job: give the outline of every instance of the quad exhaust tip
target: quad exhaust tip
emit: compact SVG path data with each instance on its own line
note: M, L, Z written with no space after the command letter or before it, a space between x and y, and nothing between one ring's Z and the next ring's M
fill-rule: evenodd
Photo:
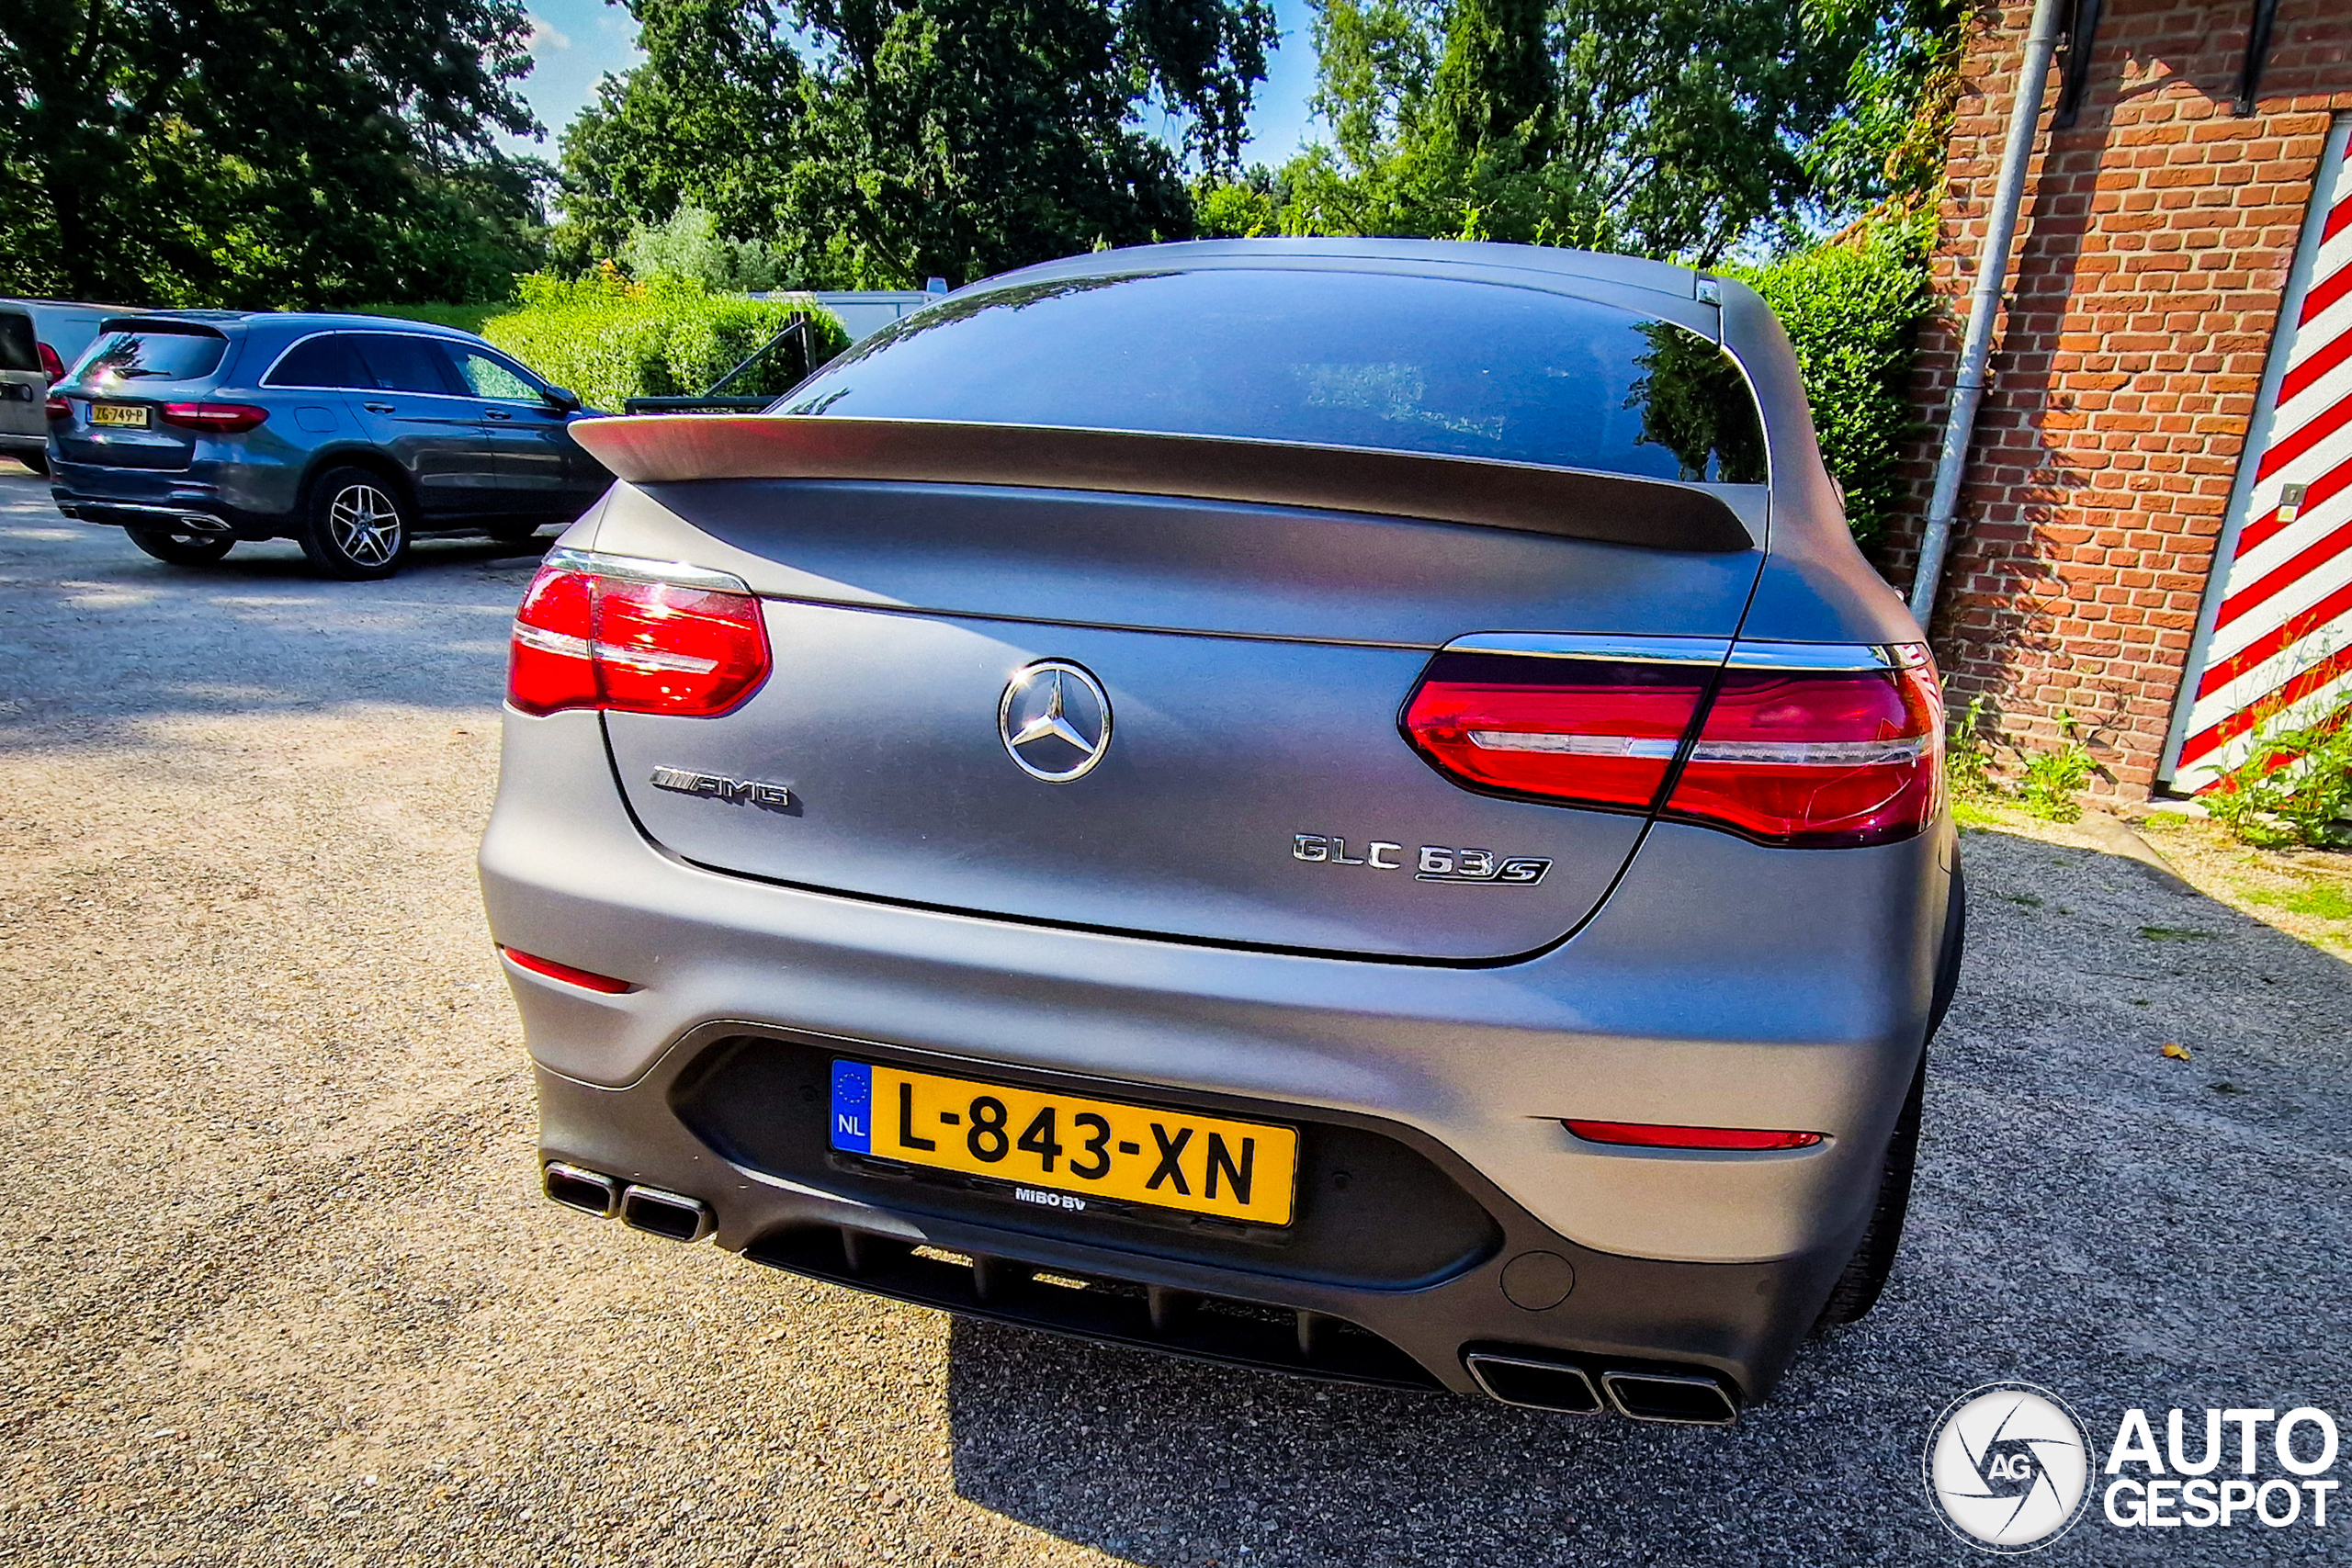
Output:
M709 1206L699 1200L639 1184L626 1184L600 1173L563 1162L548 1161L543 1168L544 1193L552 1201L603 1218L617 1216L633 1228L671 1240L689 1243L702 1239L715 1231L715 1217Z
M621 1192L619 1217L630 1227L673 1241L695 1242L710 1235L716 1226L710 1207L695 1199L631 1183Z
M1610 1410L1632 1419L1663 1424L1726 1426L1737 1419L1737 1400L1721 1380L1711 1373L1645 1368L1602 1368L1597 1379L1585 1366L1531 1352L1475 1350L1464 1353L1465 1367L1483 1391L1501 1402L1522 1407L1572 1415L1599 1415Z
M1602 1382L1613 1406L1623 1415L1635 1420L1684 1425L1728 1426L1737 1418L1737 1405L1721 1382L1712 1375L1611 1369L1602 1372Z
M613 1217L620 1206L619 1184L599 1173L560 1162L549 1162L543 1168L543 1189L547 1197L555 1201L604 1218Z

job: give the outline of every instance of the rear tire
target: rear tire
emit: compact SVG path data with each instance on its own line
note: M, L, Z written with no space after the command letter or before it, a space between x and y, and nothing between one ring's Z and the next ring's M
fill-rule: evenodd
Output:
M17 460L35 475L45 476L51 471L45 452L18 453Z
M226 557L235 542L232 536L144 528L126 528L126 532L136 547L155 558L175 566L195 567L214 564Z
M375 470L349 466L327 471L313 485L309 515L299 539L304 553L315 568L326 575L350 581L379 580L393 575L404 561L413 529L409 507L391 481Z

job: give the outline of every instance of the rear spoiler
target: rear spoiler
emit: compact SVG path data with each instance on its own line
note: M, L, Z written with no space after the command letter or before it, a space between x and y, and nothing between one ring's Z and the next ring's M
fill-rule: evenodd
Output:
M576 440L620 479L639 485L726 478L892 480L1103 491L1306 507L1430 520L1664 549L1724 553L1747 551L1758 542L1724 499L1698 486L1589 471L1498 461L1261 440L1036 426L764 414L614 416L572 423Z

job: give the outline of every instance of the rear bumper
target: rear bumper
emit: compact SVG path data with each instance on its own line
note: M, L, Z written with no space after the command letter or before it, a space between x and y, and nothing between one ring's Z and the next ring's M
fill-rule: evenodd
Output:
M155 469L51 460L52 497L61 513L78 521L124 526L175 526L262 539L284 536L292 525L293 483L290 472L269 465L235 465L201 457L184 469Z
M601 996L509 967L539 1076L546 1156L698 1199L715 1211L720 1245L809 1273L854 1276L843 1230L1143 1285L1270 1304L1355 1323L1400 1350L1430 1382L1469 1388L1463 1348L1479 1343L1714 1368L1752 1397L1770 1387L1859 1235L1927 1025L1951 853L1949 826L1911 843L1852 852L1774 852L1701 829L1661 825L1588 929L1537 960L1479 969L1240 952L954 916L764 885L687 866L647 841L621 805L595 715L510 715L501 792L481 857L492 929L499 942L638 984L628 994ZM675 1097L716 1041L750 1035L843 1042L843 1054L917 1052L971 1076L1043 1074L1294 1117L1382 1128L1437 1163L1494 1223L1495 1244L1443 1278L1365 1280L1100 1240L1079 1221L892 1200L825 1169L779 1170L695 1134ZM1559 1124L1566 1118L1795 1129L1828 1134L1816 1148L1763 1155L1671 1154L1583 1145ZM1515 1305L1500 1286L1504 1269L1529 1251L1567 1259L1576 1285L1556 1305ZM887 1273L854 1282L918 1300L943 1289Z
M746 1043L794 1042L824 1058L833 1052L876 1060L906 1055L868 1043L815 1040L729 1022L697 1030L635 1085L604 1089L538 1068L542 1159L708 1204L719 1245L766 1265L934 1307L1216 1360L1390 1386L1476 1390L1464 1353L1476 1349L1582 1367L1597 1388L1604 1371L1665 1367L1716 1376L1738 1403L1765 1394L1813 1320L1856 1238L1845 1235L1804 1257L1747 1264L1679 1264L1600 1253L1557 1235L1451 1152L1405 1128L1354 1118L1307 1123L1307 1141L1340 1123L1363 1144L1385 1136L1424 1157L1475 1206L1470 1247L1427 1280L1374 1280L1346 1265L1363 1255L1365 1211L1331 1214L1313 1264L1283 1247L1169 1225L1155 1238L1108 1245L1057 1213L917 1182L879 1181L846 1156L786 1175L699 1138L679 1109L708 1059ZM1297 1115L1297 1108L1174 1096L1265 1118ZM820 1129L825 1107L816 1100L805 1113ZM1302 1191L1302 1225L1318 1194Z

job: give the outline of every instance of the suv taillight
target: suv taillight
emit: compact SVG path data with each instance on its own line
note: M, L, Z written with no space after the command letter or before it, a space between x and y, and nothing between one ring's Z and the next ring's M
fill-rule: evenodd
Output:
M158 412L160 419L166 423L212 434L241 434L258 427L268 418L268 410L254 405L206 401L165 403Z
M1441 773L1467 786L1552 803L1665 814L1781 846L1849 847L1893 841L1917 833L1941 808L1942 705L1933 669L1923 646L1891 649L1745 644L1706 657L1661 638L1655 659L1627 639L1592 656L1535 657L1517 653L1445 652L1434 660L1408 705L1402 725L1409 740Z
M40 363L48 380L51 385L63 378L65 367L54 347L46 342L39 342L37 345Z
M757 599L733 576L673 564L560 549L551 553L525 594L513 631L507 701L525 713L541 715L574 708L710 717L726 713L746 699L767 676L772 663Z

